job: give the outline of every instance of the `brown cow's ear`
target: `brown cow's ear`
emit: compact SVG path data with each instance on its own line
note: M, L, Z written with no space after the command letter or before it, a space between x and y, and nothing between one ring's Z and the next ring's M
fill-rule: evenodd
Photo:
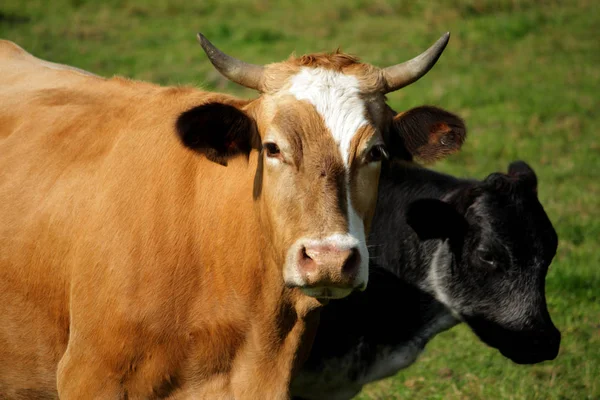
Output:
M233 106L220 103L208 103L191 109L180 115L176 123L176 130L183 144L187 147L206 156L210 160L225 166L229 158L241 154L249 155L251 149L260 149L260 140L254 120L241 110Z
M411 161L416 158L425 163L431 163L459 151L466 137L466 127L462 119L456 115L433 106L421 106L396 115L393 121L393 127L388 147L391 157Z

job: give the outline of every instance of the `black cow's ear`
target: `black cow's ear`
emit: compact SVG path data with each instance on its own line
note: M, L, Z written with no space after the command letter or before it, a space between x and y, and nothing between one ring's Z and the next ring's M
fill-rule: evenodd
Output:
M508 169L508 175L516 178L530 187L533 191L537 191L537 177L533 169L525 162L520 160L510 163Z
M432 163L460 150L466 138L466 126L463 120L456 115L442 109L431 106L420 106L394 116L388 147L391 158L411 161L416 158L425 163Z
M419 199L409 204L406 213L406 220L419 237L420 240L439 239L462 239L466 233L468 228L468 224L464 217L450 204L437 199Z
M240 154L248 155L252 149L260 149L260 138L257 132L254 120L241 110L231 105L220 103L208 103L188 110L179 116L176 123L176 130L183 144L187 147L206 156L210 160L223 165L227 165L227 159Z

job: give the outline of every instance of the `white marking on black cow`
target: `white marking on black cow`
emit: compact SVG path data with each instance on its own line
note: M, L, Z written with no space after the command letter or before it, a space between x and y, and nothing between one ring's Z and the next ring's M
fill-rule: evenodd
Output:
M445 278L440 275L440 271L448 270L448 268L452 261L452 256L448 241L439 240L428 270L429 274L427 283L431 286L430 290L432 291L438 301L447 307L449 311L453 314L456 319L461 320L459 313L455 312L450 299L445 292L445 286L444 282Z

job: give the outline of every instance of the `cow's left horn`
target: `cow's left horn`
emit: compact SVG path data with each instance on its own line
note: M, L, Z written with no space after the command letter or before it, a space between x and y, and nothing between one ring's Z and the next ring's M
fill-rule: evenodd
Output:
M383 93L387 93L395 91L416 81L426 74L435 64L445 48L449 40L450 34L451 33L447 32L439 39L427 50L418 56L403 63L388 67L382 69L384 84Z
M204 35L198 32L197 37L199 42L211 62L218 71L224 76L230 80L243 86L260 91L262 91L263 85L264 66L247 63L227 55L214 46Z

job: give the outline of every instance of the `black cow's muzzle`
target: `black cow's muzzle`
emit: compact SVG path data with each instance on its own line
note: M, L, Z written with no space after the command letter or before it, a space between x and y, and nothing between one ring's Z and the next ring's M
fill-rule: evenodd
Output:
M517 334L511 335L513 339L496 347L506 357L518 364L534 364L555 359L559 352L561 337L560 333L554 326L548 330L523 332L522 335Z
M477 315L476 317L465 317L466 321L481 340L490 346L499 350L502 355L519 364L533 364L555 359L559 352L561 337L560 331L550 322L532 328L520 330L509 329L495 322L490 321Z

